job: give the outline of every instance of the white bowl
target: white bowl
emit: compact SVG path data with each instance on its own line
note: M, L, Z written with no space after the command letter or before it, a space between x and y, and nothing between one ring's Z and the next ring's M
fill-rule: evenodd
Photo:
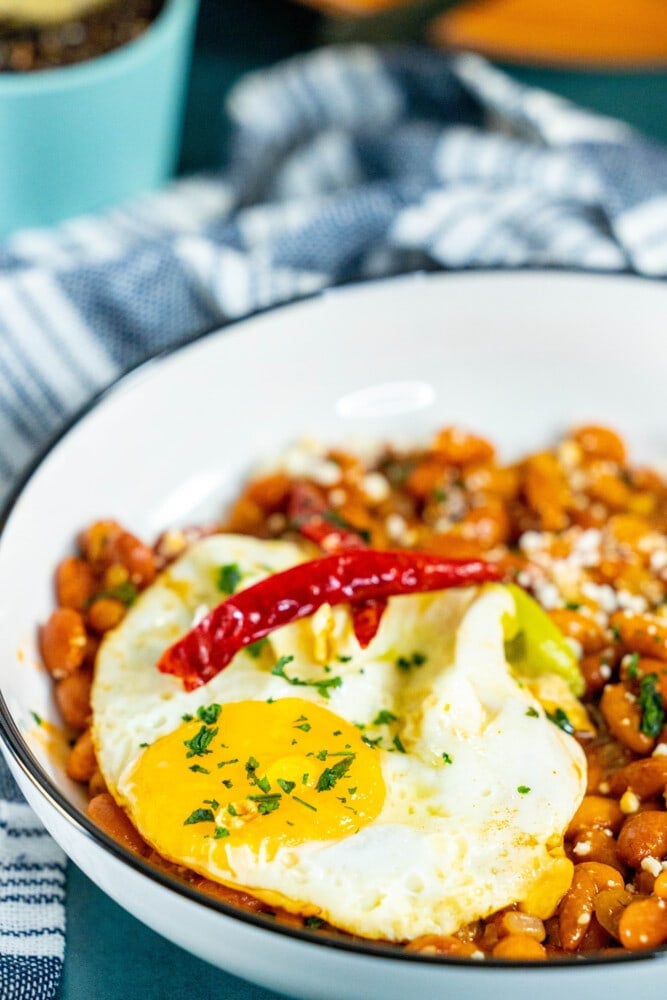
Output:
M110 840L84 817L84 792L65 776L62 761L30 713L59 725L50 680L40 665L36 643L37 627L53 609L52 572L84 524L111 515L148 539L168 525L205 519L221 511L255 461L307 432L336 441L354 434L411 438L453 421L491 435L507 457L540 445L576 421L595 420L619 427L639 460L667 458L664 381L667 370L667 286L631 278L538 273L415 276L336 291L246 321L143 366L104 394L46 453L11 503L0 542L0 683L0 729L8 762L28 801L66 852L102 890L155 930L204 959L272 989L315 1000L398 1000L410 995L449 997L575 998L635 991L645 999L662 997L667 958L663 953L535 966L434 959L284 928L211 900L157 872Z

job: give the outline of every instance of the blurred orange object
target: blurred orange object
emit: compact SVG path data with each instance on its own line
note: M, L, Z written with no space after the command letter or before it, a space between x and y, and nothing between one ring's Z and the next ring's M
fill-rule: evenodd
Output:
M434 20L430 34L432 40L448 48L471 49L504 61L550 65L610 67L663 67L667 62L667 0L528 0L463 0ZM302 0L330 14L368 15L414 3L418 6L418 0Z
M385 10L410 4L414 0L301 0L306 4L332 14L355 14L359 15L376 13Z
M632 66L663 65L667 62L667 0L560 0L556 3L551 0L465 0L461 4L438 18L433 27L433 39L447 47L472 49L501 60L558 65Z

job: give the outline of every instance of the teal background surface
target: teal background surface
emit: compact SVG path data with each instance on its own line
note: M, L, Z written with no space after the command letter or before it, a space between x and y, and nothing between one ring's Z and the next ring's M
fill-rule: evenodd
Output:
M68 869L67 939L65 967L58 1000L188 1000L278 1000L278 995L227 974L190 955L138 922L96 888L73 864Z
M198 0L170 0L154 26L139 39L96 60L72 66L26 74L0 73L0 237L19 228L50 224L70 216L95 211L162 184L172 173L178 155L177 140L183 105L185 75L189 60Z
M146 928L101 893L80 871L70 864L68 882L66 961L58 1000L250 1000L277 1000L277 995L233 977L193 957ZM203 0L187 106L186 121L180 164L181 173L201 169L215 170L223 167L229 140L222 110L224 95L242 74L316 45L322 36L322 23L317 15L284 0ZM667 72L610 74L504 67L524 82L552 90L585 106L625 119L656 137L667 140Z

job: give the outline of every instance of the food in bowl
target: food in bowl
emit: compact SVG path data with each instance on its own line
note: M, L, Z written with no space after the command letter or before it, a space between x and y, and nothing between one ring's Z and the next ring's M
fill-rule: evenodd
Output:
M608 429L589 426L509 467L499 464L488 440L448 427L423 447L374 449L369 453L316 446L294 448L248 485L222 525L164 533L151 549L113 521L101 521L82 533L80 554L61 563L56 579L59 607L42 629L42 649L65 720L81 732L70 755L69 776L90 784L90 816L129 847L208 892L296 924L395 942L415 951L475 957L540 958L657 946L666 941L667 767L662 686L667 675L667 621L662 611L665 594L667 486L655 472L630 466L620 437ZM354 589L379 579L393 560L405 592ZM451 572L446 590L423 585L426 565ZM324 579L333 600L312 599Z
M109 52L139 37L159 14L164 4L164 0L0 0L0 72L24 72L45 69L82 62Z

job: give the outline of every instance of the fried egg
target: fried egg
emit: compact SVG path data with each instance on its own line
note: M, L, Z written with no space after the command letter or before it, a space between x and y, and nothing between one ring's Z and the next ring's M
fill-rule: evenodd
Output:
M342 929L368 938L403 941L425 934L446 934L513 903L544 919L551 914L571 881L572 867L563 852L563 834L585 792L586 760L577 742L550 721L530 684L515 673L505 657L503 622L515 611L511 594L500 584L391 598L376 637L364 651L356 643L347 607L326 607L236 655L231 664L204 687L185 693L179 680L155 669L161 653L225 596L231 580L240 589L306 558L299 546L221 534L198 542L139 597L119 627L105 638L98 656L93 689L93 733L99 764L109 788L148 843L165 858L294 913L319 917Z

